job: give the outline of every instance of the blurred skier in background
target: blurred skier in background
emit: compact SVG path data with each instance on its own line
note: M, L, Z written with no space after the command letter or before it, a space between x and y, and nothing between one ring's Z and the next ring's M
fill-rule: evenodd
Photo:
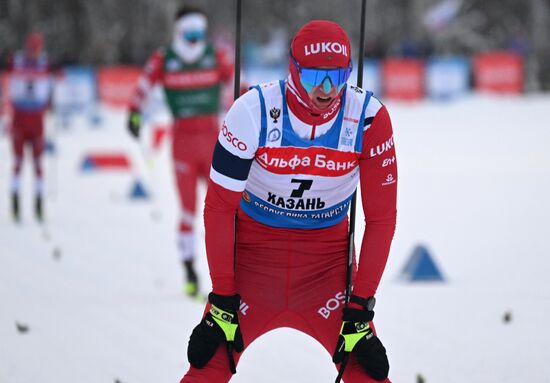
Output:
M198 279L194 264L196 253L195 222L197 182L199 178L207 179L210 169L212 154L219 128L219 116L223 85L231 83L234 68L226 53L213 45L208 39L208 22L206 14L200 8L184 7L177 11L171 44L157 50L147 61L131 102L127 126L131 135L138 139L142 123L141 111L150 91L155 84L160 84L163 88L166 100L174 120L172 128L172 153L175 176L181 209L178 234L178 246L185 273L184 291L191 296L197 296L199 290Z
M13 176L11 185L12 213L15 221L20 221L20 205L21 171L23 163L25 146L29 145L32 149L35 180L35 190L34 213L38 221L43 221L44 217L44 178L42 164L42 155L44 148L44 115L50 104L53 84L47 55L44 51L44 36L36 31L27 35L24 50L16 52L11 58L8 66L9 86L9 97L12 110L11 127L11 132L14 161Z
M284 80L256 86L235 101L225 118L214 152L204 212L207 256L213 288L203 318L191 333L187 354L191 366L181 383L229 382L243 351L257 338L274 329L289 327L310 335L331 354L336 367L349 360L342 376L346 383L388 382L389 364L385 349L373 326L375 295L387 261L396 223L397 168L391 121L387 109L371 92L347 84L352 69L350 41L346 33L336 22L316 20L302 26L291 43L288 77ZM349 228L347 214L352 196L359 182L366 225L357 265L353 263L351 301L344 307L346 284Z

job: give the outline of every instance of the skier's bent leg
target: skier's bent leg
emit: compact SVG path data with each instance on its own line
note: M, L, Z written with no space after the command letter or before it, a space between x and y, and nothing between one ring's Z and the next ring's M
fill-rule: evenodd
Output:
M184 287L184 292L191 296L196 296L199 292L199 284L198 277L195 270L194 261L196 249L196 240L194 230L194 226L196 206L196 197L197 167L195 162L184 141L180 138L175 137L173 143L173 156L175 177L180 204L180 219L178 231L178 247L183 268L185 274Z
M42 195L43 191L43 174L42 157L44 149L44 139L41 129L33 134L32 142L31 140L33 159L33 165L35 177L35 195Z
M345 276L345 255L343 251L341 256L334 256L338 261L329 266L324 265L314 274L319 276L319 288L309 295L302 294L300 301L293 303L303 308L302 315L306 325L301 327L295 327L299 330L308 334L318 341L327 351L331 356L335 350L342 321L343 298L345 293L343 289ZM379 381L368 375L365 369L359 363L353 353L351 353L343 377L344 383L372 383L379 382L390 383L389 379ZM335 378L340 367L338 363L335 372ZM374 325L369 322L375 333Z
M43 208L43 204L44 182L42 164L42 156L44 144L43 140L43 136L40 129L39 133L34 137L32 141L33 157L33 163L35 175L35 215L38 220L42 221L44 217Z
M12 133L12 137L13 163L13 175L11 189L11 193L19 193L20 187L20 176L22 168L24 152L24 144L25 144L23 135L19 131L14 128L14 130Z

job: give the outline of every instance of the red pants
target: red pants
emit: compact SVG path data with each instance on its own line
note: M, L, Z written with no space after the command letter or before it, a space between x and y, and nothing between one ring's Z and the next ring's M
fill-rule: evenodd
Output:
M182 260L192 259L195 252L195 240L193 231L196 209L196 200L197 180L201 179L208 180L211 164L212 156L218 133L218 121L217 116L203 116L176 120L173 127L172 153L174 164L174 169L181 209L179 227L179 234L178 243Z
M34 168L37 178L42 176L41 156L44 148L44 137L43 112L28 112L15 110L13 115L12 128L12 146L15 159L14 164L14 175L18 176L21 170L24 153L25 144L29 144L32 148Z
M291 230L268 227L251 219L244 212L239 211L237 226L236 271L237 289L243 301L239 317L245 348L264 333L277 328L289 327L307 334L317 340L331 355L334 351L340 330L345 287L347 251L347 220L329 228L309 230ZM220 347L211 361L202 369L190 368L180 383L215 383L228 382L231 376L225 347ZM343 379L346 383L377 382L367 375L352 356L345 371ZM237 360L242 354L235 354Z

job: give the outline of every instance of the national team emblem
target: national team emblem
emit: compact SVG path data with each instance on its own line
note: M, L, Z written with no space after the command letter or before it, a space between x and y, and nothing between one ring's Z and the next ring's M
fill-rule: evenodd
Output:
M345 136L347 137L351 137L353 134L353 132L351 128L347 127L346 129L345 127Z
M273 129L271 129L268 133L268 141L273 142L278 141L281 135L281 131L279 129L275 128Z
M273 117L273 122L276 123L277 123L278 119L280 116L281 110L279 108L275 108L275 107L270 110L270 115L272 119Z
M251 201L251 199L249 195L245 190L242 195L242 198L248 203L252 202Z

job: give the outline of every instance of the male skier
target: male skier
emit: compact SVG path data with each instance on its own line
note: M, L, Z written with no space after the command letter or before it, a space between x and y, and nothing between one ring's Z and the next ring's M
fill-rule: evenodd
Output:
M259 85L237 99L227 114L215 148L205 206L206 249L213 288L202 320L191 333L187 355L191 366L181 383L229 382L243 350L264 333L280 327L293 328L314 337L332 356L336 366L349 357L343 378L346 383L388 381L389 364L385 349L373 326L375 294L384 270L395 228L396 212L397 169L391 121L385 106L369 92L347 84L352 68L350 43L346 32L335 22L316 20L303 26L291 42L290 73L286 80ZM353 193L359 182L366 225L357 265L353 265L353 289L349 305L344 309L348 244L348 210Z
M16 52L9 62L9 97L13 112L11 128L11 133L14 161L13 175L11 187L12 205L12 213L15 221L20 221L20 205L21 171L23 163L25 146L29 145L32 149L33 162L35 178L35 191L34 210L36 219L41 222L44 218L43 205L43 197L44 185L42 163L42 157L44 146L44 115L50 104L52 89L52 79L47 56L43 49L44 41L43 35L35 31L27 35L24 50Z
M177 11L171 44L154 52L147 62L131 103L128 122L129 132L138 139L141 126L141 109L152 87L158 83L163 87L165 97L174 120L172 128L172 153L174 170L181 209L178 232L178 242L179 252L186 276L184 291L191 296L196 296L199 291L198 280L194 265L196 251L194 223L195 219L197 179L202 178L207 179L210 167L213 150L219 130L218 114L220 109L222 86L232 80L233 65L224 52L215 48L207 39L208 23L205 13L197 8L185 7Z

